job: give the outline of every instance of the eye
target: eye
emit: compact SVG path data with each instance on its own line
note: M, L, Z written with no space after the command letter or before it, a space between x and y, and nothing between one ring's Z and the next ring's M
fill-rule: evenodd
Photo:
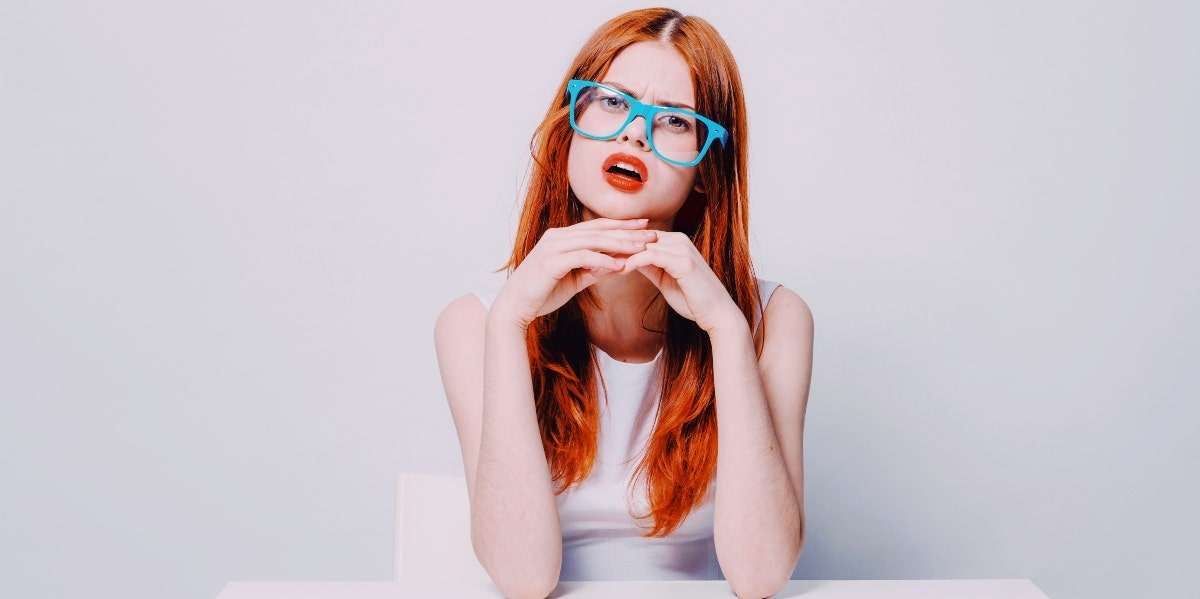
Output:
M685 133L693 129L692 119L680 114L674 113L663 113L658 120L661 125L671 132L681 133Z
M608 112L625 112L629 110L628 102L621 96L609 93L599 92L595 99L595 103Z

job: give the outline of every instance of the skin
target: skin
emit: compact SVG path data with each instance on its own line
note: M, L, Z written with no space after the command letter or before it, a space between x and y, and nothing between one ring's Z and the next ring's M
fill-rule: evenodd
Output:
M668 306L708 332L713 350L719 442L713 533L719 562L735 593L741 597L767 597L783 587L795 566L804 542L802 433L811 371L813 324L810 310L797 294L781 286L769 299L759 331L751 331L742 313L686 235L670 231L674 216L696 184L696 168L671 165L654 156L645 138L645 122L639 117L616 139L599 141L575 135L569 150L568 175L573 190L584 206L584 222L547 232L507 281L489 311L471 294L454 300L439 316L434 333L443 381L460 440L472 509L472 535L476 555L506 597L544 597L556 587L562 559L561 526L536 418L525 341L528 325L538 316L557 309L578 292L591 286L602 306L587 322L595 345L617 359L640 362L652 360L663 340L641 324L660 325L667 306L649 301L660 292ZM674 101L694 105L694 92L686 62L671 46L655 43L633 44L617 56L603 80L620 84L644 102ZM646 186L630 194L604 183L600 164L615 151L639 156L649 169ZM756 339L763 347L760 359L755 356Z

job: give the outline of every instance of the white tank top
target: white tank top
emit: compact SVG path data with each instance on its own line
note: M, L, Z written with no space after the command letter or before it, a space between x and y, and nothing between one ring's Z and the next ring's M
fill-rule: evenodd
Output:
M653 428L657 409L662 351L649 363L627 363L618 361L593 345L603 383L600 387L600 417L597 458L589 475L581 484L557 496L563 539L563 559L560 580L623 580L722 579L713 541L713 516L715 481L711 483L706 497L671 534L665 537L643 537L645 521L638 521L631 515L647 513L646 489L640 484L631 489L630 482ZM764 308L778 283L759 279L760 295ZM487 309L496 295L492 293L475 293ZM755 329L761 316L755 313Z

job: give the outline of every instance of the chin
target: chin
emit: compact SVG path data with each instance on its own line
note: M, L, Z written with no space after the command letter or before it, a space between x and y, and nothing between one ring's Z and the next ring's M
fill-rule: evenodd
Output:
M626 220L646 218L652 221L662 220L664 216L650 213L635 206L621 206L619 202L581 202L584 207L584 218L605 218L619 220Z
M585 218L590 215L596 217L615 219L635 219L646 218L652 221L660 221L670 219L674 213L664 206L661 199L652 205L650 201L650 194L630 194L614 190L609 192L591 195L587 200L576 195L583 207Z

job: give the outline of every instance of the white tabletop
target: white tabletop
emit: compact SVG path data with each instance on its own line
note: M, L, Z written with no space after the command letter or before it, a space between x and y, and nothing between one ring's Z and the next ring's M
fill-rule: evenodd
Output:
M1048 599L1030 580L1014 579L1010 580L973 580L791 581L775 598L800 597L806 599ZM230 582L216 599L385 599L441 597L494 599L501 596L490 583L373 582ZM727 581L645 581L641 582L562 582L550 597L578 599L676 599L728 598L733 596Z

